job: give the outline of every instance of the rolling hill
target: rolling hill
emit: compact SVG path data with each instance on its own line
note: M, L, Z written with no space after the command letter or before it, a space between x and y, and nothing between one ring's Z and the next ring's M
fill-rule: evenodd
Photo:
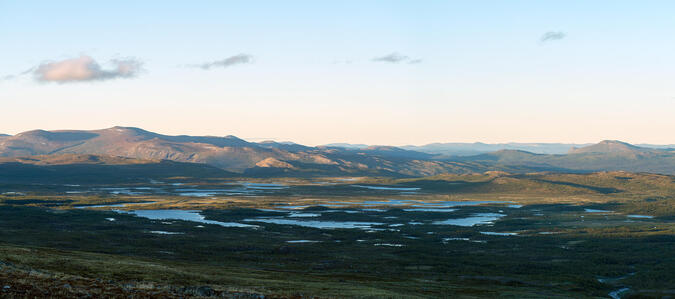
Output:
M568 152L571 154L597 153L606 154L619 154L632 155L638 153L653 152L657 152L658 150L640 147L616 140L606 140L593 145L588 146L579 148L573 148Z
M437 155L448 156L469 156L482 154L504 150L514 150L525 151L538 154L566 154L576 149L594 145L592 144L551 143L503 143L491 144L479 142L473 143L435 143L419 146L414 146L410 145L400 147L405 149ZM664 149L675 148L675 145L638 144L637 146L647 149Z
M438 155L449 156L469 156L476 155L504 150L517 150L540 154L564 154L574 147L583 147L591 144L576 144L554 143L506 143L490 144L479 142L473 143L435 143L419 146L411 146L413 145L404 146L401 148L417 151Z
M517 173L539 172L543 171L558 172L624 171L675 174L675 150L666 148L642 147L618 141L603 141L597 144L580 147L570 146L565 154L544 154L515 149L507 149L468 156L451 156L389 146L346 147L338 146L325 146L311 147L289 142L249 142L233 136L172 136L159 134L132 127L114 127L106 129L89 131L75 130L51 131L38 130L30 131L11 136L0 137L0 157L8 158L42 156L38 160L45 161L47 156L77 157L77 155L94 155L104 159L132 158L133 164L142 164L145 160L205 164L227 171L249 176L281 176L354 175L398 176L423 176L447 173L478 173L495 170ZM564 144L549 144L549 151L569 146ZM528 147L544 147L536 144L529 144Z
M619 171L646 172L668 174L675 174L675 150L665 149L644 148L617 141L603 141L599 143L585 147L572 149L568 154L556 155L533 154L529 152L506 150L485 154L460 158L461 161L480 163L489 163L497 168L515 165L543 170L563 172L596 171Z
M35 130L0 139L0 157L23 157L41 155L84 154L125 157L146 160L168 160L182 162L208 164L228 171L259 175L275 175L297 173L304 175L335 175L346 174L412 176L454 172L465 173L485 170L483 166L450 161L433 161L428 158L432 155L390 147L375 147L353 150L334 147L309 147L291 143L264 142L260 143L248 142L233 136L218 137L210 136L169 136L129 127L115 127L107 129L88 131L78 131L74 130L54 131Z

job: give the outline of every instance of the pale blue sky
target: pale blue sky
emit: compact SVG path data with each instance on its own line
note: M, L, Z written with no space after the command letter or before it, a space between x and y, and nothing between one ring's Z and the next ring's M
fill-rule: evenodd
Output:
M606 138L638 143L674 143L675 119L675 3L671 1L338 1L188 1L8 1L0 0L0 77L13 76L0 82L0 133L12 134L31 129L97 129L116 125L135 126L167 134L224 135L294 141L312 145L333 142L401 145L437 142L596 142ZM112 59L130 59L144 63L136 77L64 83L38 81L34 72L39 65L81 57L89 56L105 70L113 70ZM250 55L252 62L205 70L193 66L221 60L240 54ZM393 53L409 57L398 64L372 60ZM562 33L563 39L540 41L546 32Z

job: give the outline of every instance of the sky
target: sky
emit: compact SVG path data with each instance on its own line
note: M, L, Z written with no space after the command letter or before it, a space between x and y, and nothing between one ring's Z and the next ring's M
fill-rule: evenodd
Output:
M391 1L17 1L0 0L0 133L13 134L34 129L100 129L115 126L133 126L168 135L233 135L252 141L273 140L315 145L337 142L400 145L440 142L557 142L588 143L611 139L635 143L674 144L675 136L675 1Z

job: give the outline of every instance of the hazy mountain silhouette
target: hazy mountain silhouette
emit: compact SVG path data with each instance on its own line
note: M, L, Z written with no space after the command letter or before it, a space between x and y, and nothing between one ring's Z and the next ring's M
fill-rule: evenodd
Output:
M639 153L648 152L652 152L656 150L652 149L644 148L636 146L623 142L615 140L606 140L593 145L588 146L579 148L574 148L570 150L570 154L596 153L615 154L627 154L634 155Z
M562 154L567 153L571 148L586 146L589 144L543 143L503 143L491 144L479 142L473 143L435 143L419 146L403 146L402 148L434 154L448 156L468 156L504 150L518 150L541 154Z
M675 150L647 148L632 145L618 141L602 141L600 143L570 150L569 154L555 155L536 154L523 151L504 150L490 153L467 157L462 157L455 160L490 163L496 166L517 166L555 171L612 171L619 170L637 172L647 172L671 174L675 174Z

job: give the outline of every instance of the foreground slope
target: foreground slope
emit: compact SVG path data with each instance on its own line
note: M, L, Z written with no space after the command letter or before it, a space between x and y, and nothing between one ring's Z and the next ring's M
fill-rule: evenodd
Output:
M144 298L445 298L600 298L620 292L623 297L658 298L673 294L675 263L674 176L612 172L585 174L517 174L490 172L482 174L451 175L417 178L356 178L350 180L322 178L328 184L316 184L316 179L278 178L257 182L285 182L283 189L270 189L265 193L197 197L181 194L187 186L204 191L220 188L235 189L254 185L239 178L210 181L181 179L184 185L176 186L172 181L142 185L136 182L114 186L153 192L128 195L93 186L52 186L36 191L41 185L0 185L0 281L9 288L0 289L0 297L19 298L53 296L57 298L125 297ZM167 211L196 210L202 218L147 218L136 212ZM332 228L317 226L317 222L367 225ZM492 220L469 223L485 216ZM227 223L244 223L250 226L232 226Z

